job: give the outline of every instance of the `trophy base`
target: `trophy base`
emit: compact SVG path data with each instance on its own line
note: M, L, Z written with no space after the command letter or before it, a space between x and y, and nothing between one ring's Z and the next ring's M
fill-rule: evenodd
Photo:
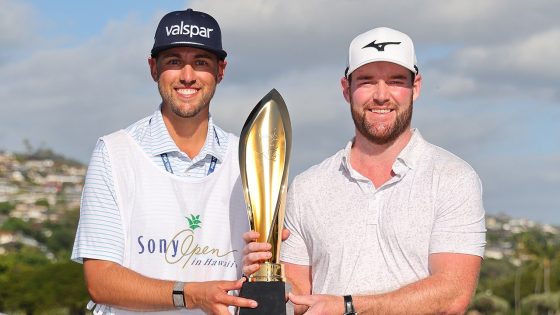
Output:
M257 301L258 305L257 308L239 308L238 315L286 315L286 300L285 283L283 282L277 281L275 282L247 282L243 283L239 296Z

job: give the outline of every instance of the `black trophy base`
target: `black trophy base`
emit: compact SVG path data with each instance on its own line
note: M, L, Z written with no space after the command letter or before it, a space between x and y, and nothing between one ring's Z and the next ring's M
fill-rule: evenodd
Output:
M257 301L258 305L257 308L239 308L238 315L286 315L286 300L285 283L277 281L278 282L247 282L243 283L239 296Z

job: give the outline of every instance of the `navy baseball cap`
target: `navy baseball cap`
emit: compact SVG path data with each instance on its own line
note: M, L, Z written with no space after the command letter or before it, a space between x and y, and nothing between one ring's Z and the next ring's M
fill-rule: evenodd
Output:
M151 53L152 57L156 57L160 51L175 47L191 47L203 49L211 52L218 56L219 59L225 59L227 53L222 49L221 34L220 28L216 20L211 16L203 12L186 9L188 10L170 12L163 17L159 23L154 38L154 44Z

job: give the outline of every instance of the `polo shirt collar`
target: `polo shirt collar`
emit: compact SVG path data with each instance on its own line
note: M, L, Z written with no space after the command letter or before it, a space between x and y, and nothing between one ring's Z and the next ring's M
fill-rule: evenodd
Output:
M414 169L422 155L423 149L425 142L418 129L414 128L412 131L412 136L408 143L398 155L392 167L393 171L399 176L403 175L408 169ZM348 142L342 153L342 166L349 172L350 176L356 179L366 179L365 177L353 169L350 163L350 159L351 149L354 142L354 138Z
M410 169L414 169L417 165L422 155L425 142L418 129L414 128L412 131L412 136L408 143L399 154L393 166L394 172L397 165L402 165Z
M166 153L168 154L173 152L182 153L171 137L163 120L163 117L161 111L161 107L159 107L152 116L150 120L150 146L153 157L159 155ZM222 163L224 157L222 151L219 149L221 145L216 130L218 127L214 125L212 117L210 115L208 125L208 129L205 143L198 156L204 157L208 154L217 158ZM196 156L193 160L198 158Z
M225 159L224 154L225 150L221 150L220 147L225 144L220 142L220 138L217 133L219 128L213 122L212 116L210 114L209 118L207 135L203 149L202 148L201 153L204 153L204 151L208 154L217 158L221 163Z
M160 106L154 113L151 118L149 124L150 128L149 139L151 151L153 156L161 155L163 153L180 152L179 148L177 146L171 137L163 120Z

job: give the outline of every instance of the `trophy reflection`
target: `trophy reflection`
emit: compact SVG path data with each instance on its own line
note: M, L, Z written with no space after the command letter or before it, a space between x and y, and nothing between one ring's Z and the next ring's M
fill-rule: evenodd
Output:
M262 263L258 271L248 277L248 281L243 284L240 295L258 301L258 307L254 309L240 308L239 314L243 315L252 314L261 314L282 315L286 314L285 299L285 280L283 267L279 262L279 254L284 217L285 200L287 187L288 170L291 146L291 124L287 108L284 101L279 93L274 89L262 98L252 111L244 124L240 137L239 150L239 158L241 177L246 205L251 229L261 233L258 242L269 242L272 246L272 258Z

